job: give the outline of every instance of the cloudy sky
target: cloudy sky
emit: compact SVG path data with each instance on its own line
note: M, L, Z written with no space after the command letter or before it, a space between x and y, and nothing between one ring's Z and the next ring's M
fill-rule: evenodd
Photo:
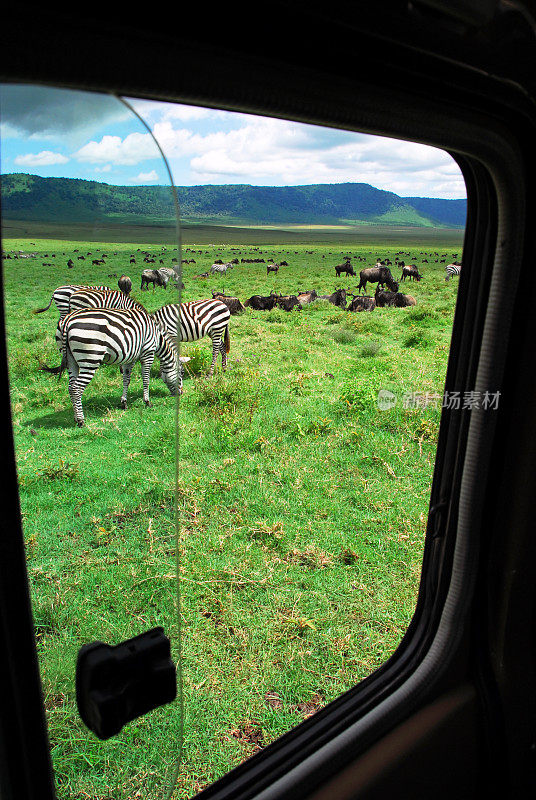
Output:
M246 184L275 186L323 183L362 182L404 196L459 198L466 197L465 186L459 169L449 155L438 149L398 140L237 113L150 101L129 100L152 131L168 160L176 185L227 184ZM49 177L83 178L117 185L168 184L166 168L151 136L133 113L114 97L38 87L3 86L0 90L1 147L1 173L23 172Z

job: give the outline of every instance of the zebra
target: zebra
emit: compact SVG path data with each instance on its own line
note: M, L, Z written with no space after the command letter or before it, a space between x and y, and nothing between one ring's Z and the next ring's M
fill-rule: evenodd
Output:
M178 279L177 271L172 268L166 267L161 267L156 271L162 276L164 283L163 282L164 288L167 288L168 281L172 278Z
M127 393L133 367L137 361L141 361L144 404L149 407L149 381L151 366L156 355L160 359L161 375L172 395L182 394L183 367L178 358L177 350L173 342L146 311L138 309L117 309L104 308L73 311L58 322L56 333L56 342L62 355L61 371L67 368L69 372L69 393L73 407L76 424L81 428L85 422L82 404L82 394L100 365L123 364L123 392L120 403L124 410L127 406Z
M147 313L143 305L122 291L118 290L113 290L106 288L105 290L85 289L74 292L70 297L69 306L69 312L90 308L138 309Z
M227 365L227 354L230 349L230 340L229 329L230 311L223 302L213 299L208 299L176 304L165 305L151 314L152 318L159 324L164 331L179 341L184 342L195 341L207 335L212 339L213 358L209 372L209 376L213 375L218 354L221 353L223 372Z
M447 281L454 276L459 276L461 272L461 264L457 263L446 265L445 269L446 273L445 281Z
M230 269L231 269L235 266L230 262L224 264L218 264L216 263L211 266L210 273L213 274L217 273L222 274L226 273Z
M33 314L42 313L48 310L54 301L60 313L60 320L69 313L69 305L70 299L73 293L81 290L104 291L110 291L109 287L104 285L98 286L74 285L64 285L57 288L53 293L50 302L46 307L34 310Z

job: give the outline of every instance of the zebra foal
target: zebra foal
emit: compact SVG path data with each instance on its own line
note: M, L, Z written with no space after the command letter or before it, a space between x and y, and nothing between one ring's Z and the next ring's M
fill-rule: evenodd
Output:
M143 390L143 399L146 406L150 406L149 393L150 372L155 356L160 359L161 375L172 395L182 392L182 366L179 362L176 346L143 309L98 309L74 311L59 321L56 333L56 341L62 356L61 370L67 368L69 372L69 394L73 406L76 425L80 427L85 423L81 397L100 365L117 364L123 365L123 393L121 397L121 408L127 408L127 393L133 367L137 360L141 362Z
M206 300L192 301L180 304L172 304L166 305L149 315L159 324L162 329L176 340L183 342L197 341L207 335L212 339L213 358L209 372L209 376L213 376L218 354L221 354L223 372L227 365L227 354L230 349L230 340L229 329L230 311L224 303L218 300Z

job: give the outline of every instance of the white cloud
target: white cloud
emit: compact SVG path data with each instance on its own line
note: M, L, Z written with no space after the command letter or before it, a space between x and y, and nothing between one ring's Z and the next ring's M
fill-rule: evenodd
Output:
M361 182L404 196L464 197L466 193L463 178L454 160L444 151L416 143L269 118L184 105L131 99L132 104L150 126L169 163L177 183L243 183L267 185L294 185L320 183ZM153 161L135 178L124 178L131 182L157 182L155 164L162 164L160 154L151 135L146 132L134 132L127 135L106 134L85 143L71 155L76 161L92 166L95 172L109 172L114 167L134 167ZM45 158L49 151L25 158ZM65 163L60 160L49 163Z
M143 183L156 182L159 180L159 176L155 169L147 173L140 173L137 177L129 179L131 183Z
M36 154L28 153L30 154L15 156L14 163L18 165L30 167L40 167L66 163L70 160L61 154L46 150Z
M74 158L80 162L95 164L103 164L111 162L116 165L123 165L132 166L149 159L160 157L154 142L149 134L133 133L122 139L118 136L104 135L99 142L93 140L89 142L73 154Z

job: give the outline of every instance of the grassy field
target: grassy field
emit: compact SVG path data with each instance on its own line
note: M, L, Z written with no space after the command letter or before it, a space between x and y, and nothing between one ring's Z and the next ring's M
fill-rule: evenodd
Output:
M302 225L243 227L236 225L230 225L183 221L181 225L181 238L184 245L221 243L232 247L237 242L243 245L271 246L293 244L330 245L337 250L342 246L362 246L375 247L376 243L395 248L411 246L435 251L445 247L460 250L464 232L458 228L435 228L397 225L356 223L341 227L326 225ZM175 246L177 235L175 222L164 218L158 226L153 219L134 223L131 216L118 219L115 225L107 221L95 221L91 223L63 223L42 221L7 219L3 221L3 235L9 241L44 239L52 241L62 241L67 247L71 241L96 243L103 242L120 244L126 242L144 246L150 244Z
M185 299L203 298L220 289L244 299L252 294L310 289L326 294L339 286L356 287L356 278L335 278L334 266L347 253L366 257L368 266L403 249L405 261L420 265L426 280L406 285L417 307L352 314L320 301L299 311L247 311L231 318L229 370L206 380L211 351L209 339L182 348L191 357L176 425L176 404L153 367L151 409L143 406L139 365L133 372L128 410L118 408L122 385L117 367L100 369L84 395L85 428L76 429L65 376L60 380L39 370L39 362L59 363L54 341L57 312L32 315L61 283L115 284L124 271L133 278L133 295L151 310L175 299L171 290L139 292L140 247L160 255L168 267L174 253L151 244L63 240L4 239L5 251L37 252L39 258L3 260L13 418L28 563L58 798L106 798L165 797L180 755L175 798L189 797L372 672L394 651L414 611L440 412L438 405L404 409L401 399L404 392L442 393L458 281L444 282L444 266L426 252L461 253L460 235L411 245L390 236L370 243L282 243L244 243L238 228L231 243L208 247L204 236L183 246L182 258L197 262L184 265ZM102 743L86 730L77 715L74 696L74 667L79 646L94 639L115 643L161 624L172 640L182 680L183 700L130 724L114 739ZM223 278L194 279L217 258L285 259L289 265L267 280L265 264L240 264ZM376 400L380 388L396 392L400 401L389 411L379 411ZM176 604L176 569L180 574L180 616ZM106 252L105 266L90 262Z

